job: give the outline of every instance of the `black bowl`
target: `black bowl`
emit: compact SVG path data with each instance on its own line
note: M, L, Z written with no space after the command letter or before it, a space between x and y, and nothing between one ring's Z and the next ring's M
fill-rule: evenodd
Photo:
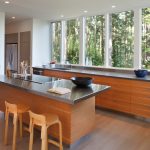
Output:
M71 81L78 86L83 87L89 87L87 86L91 85L92 81L92 78L90 77L73 77L72 76Z
M148 73L148 71L143 69L137 69L139 70L134 70L136 76L139 77L145 77Z

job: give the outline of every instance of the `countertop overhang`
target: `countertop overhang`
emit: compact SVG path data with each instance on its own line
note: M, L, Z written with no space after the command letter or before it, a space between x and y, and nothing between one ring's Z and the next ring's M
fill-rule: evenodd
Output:
M97 84L91 84L91 86L87 87L88 88L78 87L73 84L71 80L61 79L56 78L52 77L48 77L37 75L32 75L32 79L17 78L11 77L13 78L8 78L8 77L4 75L0 75L0 83L3 84L16 88L38 95L46 97L52 99L70 104L74 104L83 100L85 100L100 93L101 92L110 88L110 86ZM62 87L67 88L71 90L71 92L66 94L62 95L57 94L48 92L48 88L49 89L55 87Z

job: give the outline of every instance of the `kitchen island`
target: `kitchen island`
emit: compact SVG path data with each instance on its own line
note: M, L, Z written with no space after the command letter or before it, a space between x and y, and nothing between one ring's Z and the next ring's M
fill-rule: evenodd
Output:
M2 74L0 77L0 110L5 112L5 108L4 104L5 100L11 103L16 103L16 104L20 103L24 104L29 105L31 110L36 113L54 113L58 115L62 123L63 133L63 142L70 145L74 143L92 131L95 121L95 95L109 88L109 86L97 84L93 84L86 88L81 88L77 87L69 80L61 79L50 77L39 76L35 75L24 78L16 76L15 78L8 78ZM62 95L47 92L49 91L47 90L54 87L61 87L70 89L71 91L70 93ZM57 130L57 126L53 126L49 131L50 134L57 138L58 137ZM28 124L29 122L29 118L28 113L23 116L24 120L23 121Z

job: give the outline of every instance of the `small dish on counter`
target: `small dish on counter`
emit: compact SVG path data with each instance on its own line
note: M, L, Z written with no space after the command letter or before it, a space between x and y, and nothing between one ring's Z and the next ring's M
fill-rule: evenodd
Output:
M71 80L75 85L82 87L86 87L90 86L92 82L92 78L90 77L72 77Z
M148 71L144 69L136 69L138 70L134 70L134 72L136 76L141 78L145 77L148 73Z

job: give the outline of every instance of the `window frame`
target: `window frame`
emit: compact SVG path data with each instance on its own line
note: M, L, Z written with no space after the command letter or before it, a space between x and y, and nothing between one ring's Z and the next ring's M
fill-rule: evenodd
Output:
M115 11L115 12L96 14L99 15L104 15L105 23L105 30L104 34L105 38L105 45L104 52L105 50L104 57L104 66L89 66L92 67L106 68L123 69L138 69L142 68L142 46L141 48L142 42L142 9L144 8L136 8L127 10L119 11ZM133 68L122 68L112 67L110 63L111 51L112 47L110 33L110 15L113 13L117 13L122 12L125 11L133 11L134 13L134 46L133 53L134 51L133 58L134 56ZM80 43L79 56L79 64L72 64L74 65L78 65L85 66L85 60L86 38L86 34L85 30L86 26L86 17L94 16L92 15L88 15L90 16L86 16L76 17L64 20L55 20L57 21L61 21L61 35L62 33L61 40L61 59L60 63L64 64L65 63L66 55L65 57L66 51L66 40L65 42L66 34L66 30L65 25L67 20L70 20L79 18L80 22L80 32L79 39ZM50 42L51 46L51 58L52 56L52 37L50 34L51 38ZM51 22L49 23L51 24L55 21ZM52 31L49 33L52 34ZM149 7L144 7L147 8Z

